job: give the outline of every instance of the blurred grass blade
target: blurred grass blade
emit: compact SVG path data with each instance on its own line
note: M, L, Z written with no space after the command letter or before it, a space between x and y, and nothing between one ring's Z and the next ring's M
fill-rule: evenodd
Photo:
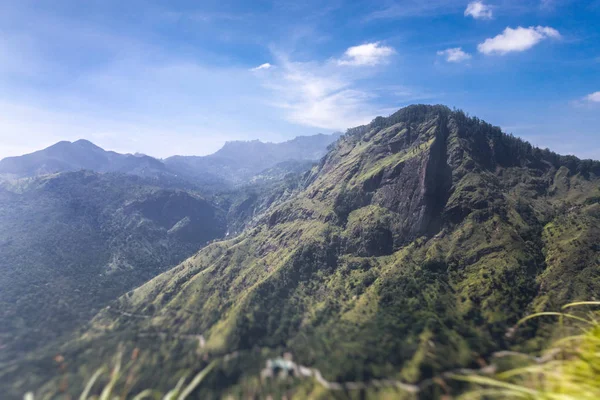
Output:
M92 388L99 377L105 372L105 368L103 367L97 370L88 382L85 387L84 390L79 398L81 400L87 400L87 399Z
M563 310L574 307L582 306L587 305L596 305L600 306L600 302L598 301L584 301L580 302L576 302L567 304L562 307Z
M569 314L562 313L556 312L541 312L539 313L533 314L526 317L525 317L517 322L517 325L520 325L529 320L543 316L556 316L563 317L576 320L587 324L593 324L592 322L583 318Z
M181 377L183 378L180 378L174 389L170 390L163 398L163 400L175 400L185 382L185 377Z
M155 398L155 399L160 397L160 393L159 393L154 390L148 389L141 392L135 396L132 400L142 400L146 398Z
M210 372L214 367L217 363L214 361L201 371L201 372L196 375L192 381L181 394L178 398L178 400L185 400L196 388L202 381Z
M117 356L117 360L111 374L110 381L105 387L100 396L99 400L111 400L111 396L114 388L117 382L120 377L120 373L122 357L122 352L119 352Z

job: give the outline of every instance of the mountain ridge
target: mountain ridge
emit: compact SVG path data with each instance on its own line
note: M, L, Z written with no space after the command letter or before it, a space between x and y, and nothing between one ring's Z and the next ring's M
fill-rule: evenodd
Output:
M98 172L119 172L123 170L136 169L140 168L155 169L159 171L164 171L164 167L160 161L148 156L139 157L129 154L121 154L111 151L107 151L84 139L81 139L73 142L61 141L45 149L21 156L9 157L0 160L0 173L10 174L19 177L29 177L68 171L91 170Z
M236 238L211 244L180 265L156 277L98 314L76 343L66 344L61 351L75 364L95 368L118 343L160 356L148 358L139 373L139 387L168 387L173 384L171 377L157 375L158 366L182 373L233 351L245 355L218 366L219 372L202 385L197 394L203 398L252 393L257 395L295 393L327 399L316 383L295 380L291 388L270 383L266 392L255 384L265 359L285 351L291 353L302 365L318 368L329 382L385 379L418 382L446 370L476 365L478 360L500 349L534 348L552 333L552 326L540 322L507 337L507 333L526 312L552 310L569 301L593 298L600 287L597 241L600 237L600 163L540 150L462 112L445 107L416 105L405 108L387 118L377 117L371 124L349 130L310 172L305 173L299 191L263 210L256 223ZM205 340L201 346L177 338L201 334ZM0 381L16 377L8 371ZM130 319L121 313L145 316ZM50 382L44 390L56 387Z
M211 155L203 156L174 156L164 159L165 165L175 169L189 176L206 174L211 175L217 175L236 185L249 181L256 175L283 162L290 161L318 161L325 153L328 146L340 137L339 132L330 135L320 134L309 136L300 136L281 143L263 142L258 140L248 141L234 141L228 142L219 150Z
M107 151L87 140L81 139L73 142L61 141L45 149L21 156L10 157L0 160L0 178L19 179L46 175L55 173L88 170L103 173L121 173L149 178L180 188L187 186L210 193L228 189L249 182L256 176L256 180L269 179L269 169L279 167L279 176L299 172L300 161L305 162L303 169L309 166L308 162L316 162L324 155L327 146L337 139L340 134L319 134L310 136L301 136L281 143L263 142L259 140L227 142L218 152L205 156L174 156L161 160L142 154L122 154L112 151ZM286 161L290 168L286 170Z

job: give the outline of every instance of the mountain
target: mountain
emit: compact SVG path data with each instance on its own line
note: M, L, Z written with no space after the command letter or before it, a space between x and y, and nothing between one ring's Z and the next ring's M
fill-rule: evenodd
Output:
M409 106L386 118L378 117L369 124L349 130L314 168L302 176L297 188L255 209L258 193L249 197L254 221L240 236L212 243L178 266L158 276L103 309L76 337L62 346L41 351L21 363L0 368L0 390L15 398L36 387L39 395L61 392L77 395L98 366L112 364L116 353L136 355L133 394L149 387L164 390L174 387L180 377L208 366L212 368L194 393L195 398L282 398L401 398L422 382L422 398L438 398L454 384L433 379L440 373L466 367L477 368L496 350L536 348L552 334L553 326L542 320L514 330L515 322L532 311L554 310L570 300L594 300L600 288L600 163L541 150L502 132L498 128L445 106ZM290 368L290 357L300 366L298 374L286 379L268 379L270 371ZM57 373L52 359L58 353L65 361Z
M163 161L141 154L121 154L103 149L86 140L79 140L75 142L63 141L47 148L27 155L6 158L0 161L0 177L11 180L34 177L63 172L86 170L102 173L110 172L141 176L154 179L158 185L184 189L192 188L210 194L251 183L279 180L289 173L299 173L307 170L324 155L328 146L339 138L340 134L325 135L320 134L311 136L303 136L281 143L264 143L257 140L246 142L239 141L226 143L223 148L211 155L199 157L193 156L173 156Z
M191 182L178 176L178 172L171 170L161 161L141 154L125 155L107 151L85 140L61 142L48 148L25 156L8 158L0 161L0 175L11 178L0 182L0 292L0 361L21 358L69 334L109 302L186 258L210 241L227 235L234 235L253 222L255 214L293 192L296 174L310 169L312 161L283 161L256 178L250 186L230 190L230 183L219 177L205 174ZM299 138L290 142L306 149L301 154L312 157L327 146L314 138ZM206 200L196 193L196 188L205 193L222 192L217 198ZM289 147L282 159L291 157Z
M24 355L70 333L114 299L182 261L210 241L223 236L226 229L225 213L207 200L188 192L158 187L139 177L114 174L102 174L80 171L47 176L29 181L15 191L0 189L0 361L19 359Z
M240 186L228 191L223 191L213 196L213 201L222 209L227 211L228 236L234 236L261 222L261 217L268 209L286 201L302 188L303 175L309 173L312 162L291 161L281 168L281 164L267 170L253 178L250 184ZM289 172L294 169L298 171Z
M163 173L167 170L162 162L149 156L141 155L121 154L103 149L86 140L79 140L74 142L62 141L42 150L26 155L15 157L10 157L0 160L0 174L6 175L17 178L39 176L61 172L87 170L98 172L117 172L133 174L144 176L159 172Z
M261 175L262 172L278 166L280 170L288 166L287 172L294 172L298 170L298 165L306 166L308 161L318 161L326 152L329 145L337 140L341 135L336 133L329 135L320 134L311 136L303 136L281 143L265 143L257 140L251 141L240 141L228 142L216 153L206 156L176 156L165 159L166 166L193 181L204 178L205 176L218 177L234 185L239 185L249 182L257 175Z

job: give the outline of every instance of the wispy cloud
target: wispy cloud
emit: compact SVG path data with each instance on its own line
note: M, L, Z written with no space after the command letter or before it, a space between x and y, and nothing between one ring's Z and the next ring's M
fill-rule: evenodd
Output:
M458 16L462 12L466 16L472 17L478 19L487 19L494 18L495 14L510 15L521 15L539 10L540 6L536 2L517 0L495 0L493 5L488 4L483 0L476 0L472 1L466 0L395 0L387 2L387 6L368 13L362 20L366 22L389 19L427 18L438 16Z
M176 154L206 154L216 151L226 140L261 138L267 140L279 140L281 133L270 131L268 126L255 122L257 117L269 122L269 111L253 97L266 92L253 82L252 74L247 71L236 69L221 71L186 62L174 62L162 65L153 64L148 60L130 61L76 79L68 89L48 94L36 92L23 96L10 92L0 98L0 158L36 150L61 140L89 139L105 148L125 152L141 152L155 156L164 157ZM275 131L280 123L271 120L269 124Z
M302 62L293 60L286 54L277 54L277 67L260 76L264 86L271 91L269 104L282 110L286 119L292 123L325 129L340 130L367 123L384 110L378 103L379 93L375 90L367 90L360 84L362 80L367 79L375 73L374 68L347 68L350 67L373 67L385 63L394 50L378 43L371 43L363 45L350 47L340 59L333 57L323 61Z
M596 103L600 103L600 91L597 91L586 96L585 99L586 101Z
M256 71L265 70L269 69L273 67L273 65L269 63L265 63L251 69L251 71Z
M541 26L525 28L519 26L515 29L508 27L500 34L492 38L488 38L482 43L478 45L478 51L486 55L493 54L498 54L503 55L512 52L521 52L529 49L546 39L557 39L561 37L560 33L554 28Z
M465 61L471 59L471 55L463 51L461 47L456 48L451 48L436 52L440 56L444 56L448 62L452 62L457 63Z
M347 49L342 59L338 60L338 65L361 66L373 66L384 63L388 60L389 57L395 53L394 49L387 46L383 46L378 42L373 42L351 47Z
M474 1L469 3L464 13L465 16L470 16L476 19L492 19L493 15L492 8L488 5L485 4L481 1Z
M305 63L283 60L279 63L280 67L266 83L267 87L273 91L274 99L270 104L281 109L289 121L307 126L337 130L341 130L368 122L375 115L374 108L368 103L372 97L367 92L353 87L353 81L351 77L341 75L333 64Z
M215 151L227 140L259 139L277 141L292 136L314 132L304 126L294 126L263 103L271 93L256 81L256 74L248 70L248 66L229 67L205 65L192 58L169 53L163 49L142 44L135 46L125 39L110 42L117 56L104 58L101 67L79 70L66 79L69 66L61 66L48 54L38 50L43 43L28 36L5 38L0 43L0 158L36 150L60 140L88 139L106 148L126 152L141 152L160 157L176 154L207 154ZM53 82L52 90L48 90L48 81ZM4 59L13 61L5 64Z
M354 126L414 101L447 102L493 120L504 114L526 113L525 122L539 113L549 120L567 119L592 138L600 103L583 95L599 89L588 85L586 91L562 79L559 97L548 85L536 85L545 78L545 65L558 62L551 71L552 79L580 75L589 85L593 84L592 60L598 56L593 29L588 25L590 8L568 0L555 0L569 14L569 22L540 8L542 0L478 0L485 7L463 18L467 4L477 0L388 0L377 2L340 0L270 1L259 6L242 3L213 2L146 4L141 8L129 2L103 1L92 7L79 7L72 1L58 1L47 7L30 0L0 2L0 148L0 156L30 147L37 148L61 139L88 138L105 147L123 151L139 151L160 157L178 153L204 154L215 150L225 140L258 138L269 141ZM464 66L485 54L504 54L540 47L560 36L554 27L567 37L567 28L586 39L566 45L535 63L499 63L504 73L493 67L464 76ZM487 16L487 6L498 21L550 17L554 22L538 27L504 25L488 36L473 36L472 17ZM557 97L576 99L581 107L573 107L564 114L547 112L546 106ZM530 77L526 83L537 86L514 101L512 93L525 81L510 79L517 69ZM338 32L352 28L352 48ZM547 129L560 135L561 128L552 125ZM576 64L584 54L588 59ZM439 63L429 63L433 55ZM471 82L465 90L464 78ZM485 113L493 109L493 118Z

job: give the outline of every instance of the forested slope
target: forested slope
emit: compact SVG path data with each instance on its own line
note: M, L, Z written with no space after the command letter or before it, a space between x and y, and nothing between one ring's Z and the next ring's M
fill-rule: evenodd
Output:
M313 380L264 386L258 377L266 359L286 350L302 365L318 368L327 380L335 382L395 379L404 382L418 382L455 367L472 366L495 350L523 346L534 347L548 335L548 325L534 325L514 333L510 327L529 312L556 308L570 300L593 299L599 291L600 164L537 149L480 120L442 106L412 106L349 131L304 179L301 191L267 209L258 223L236 238L212 244L177 267L151 280L98 314L79 340L69 343L59 351L68 359L73 394L99 364L108 362L120 343L130 350L137 347L145 354L135 388L172 386L183 371L197 369L233 351L238 357L223 363L198 389L196 398L283 393L326 398L332 396ZM25 379L15 379L14 392L43 383L50 375L42 367ZM16 366L0 375L2 381L14 380L19 370ZM56 379L40 391L56 391ZM187 340L202 335L202 341Z
M21 182L20 186L0 192L0 357L0 361L19 359L24 354L49 343L54 339L71 332L114 299L180 262L211 240L222 237L226 230L225 213L202 198L187 192L158 187L141 178L126 175L98 174L87 172L71 172Z

